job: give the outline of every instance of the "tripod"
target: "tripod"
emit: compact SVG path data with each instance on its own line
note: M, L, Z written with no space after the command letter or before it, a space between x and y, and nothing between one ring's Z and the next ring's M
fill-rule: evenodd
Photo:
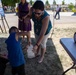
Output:
M2 25L3 25L6 34L8 32L6 31L5 23L6 23L7 26L9 30L9 26L7 21L5 17L5 16L1 16L1 19L0 20L2 21ZM0 28L3 34L3 30L0 24ZM5 23L4 23L5 22Z
M3 34L3 30L0 24L0 28Z

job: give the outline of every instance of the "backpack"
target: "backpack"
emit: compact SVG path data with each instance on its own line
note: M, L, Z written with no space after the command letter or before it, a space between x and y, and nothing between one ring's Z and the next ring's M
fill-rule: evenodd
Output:
M59 13L61 10L61 6L59 9Z

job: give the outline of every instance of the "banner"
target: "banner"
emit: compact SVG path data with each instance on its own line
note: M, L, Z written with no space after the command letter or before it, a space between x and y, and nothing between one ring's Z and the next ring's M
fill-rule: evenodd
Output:
M2 17L5 16L4 11L3 9L1 0L0 1L0 14Z

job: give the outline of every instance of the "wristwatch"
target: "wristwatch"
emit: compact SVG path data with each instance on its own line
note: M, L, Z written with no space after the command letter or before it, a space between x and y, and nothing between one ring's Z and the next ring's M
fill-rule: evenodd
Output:
M76 31L74 34L74 41L76 44Z

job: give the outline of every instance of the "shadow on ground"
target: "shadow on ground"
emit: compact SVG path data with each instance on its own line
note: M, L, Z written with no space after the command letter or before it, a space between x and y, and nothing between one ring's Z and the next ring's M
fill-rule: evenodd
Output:
M76 16L76 13L75 13L73 14L72 15L72 16Z
M52 39L48 39L47 46L47 50L45 54L45 57L42 63L41 64L37 63L37 59L39 58L28 59L27 56L25 49L24 51L25 47L25 43L27 42L21 42L22 44L22 48L25 56L26 62L25 67L26 71L26 75L61 75L63 71L63 68L60 60L58 55L56 51L56 49L53 43ZM4 43L6 38L0 38L0 42L1 52L4 51L6 51L6 47L5 43ZM5 75L12 75L11 72L11 68L9 64L7 64L7 69L6 67ZM32 43L35 44L35 40L36 39L32 38Z
M16 12L5 12L5 14L11 14Z

